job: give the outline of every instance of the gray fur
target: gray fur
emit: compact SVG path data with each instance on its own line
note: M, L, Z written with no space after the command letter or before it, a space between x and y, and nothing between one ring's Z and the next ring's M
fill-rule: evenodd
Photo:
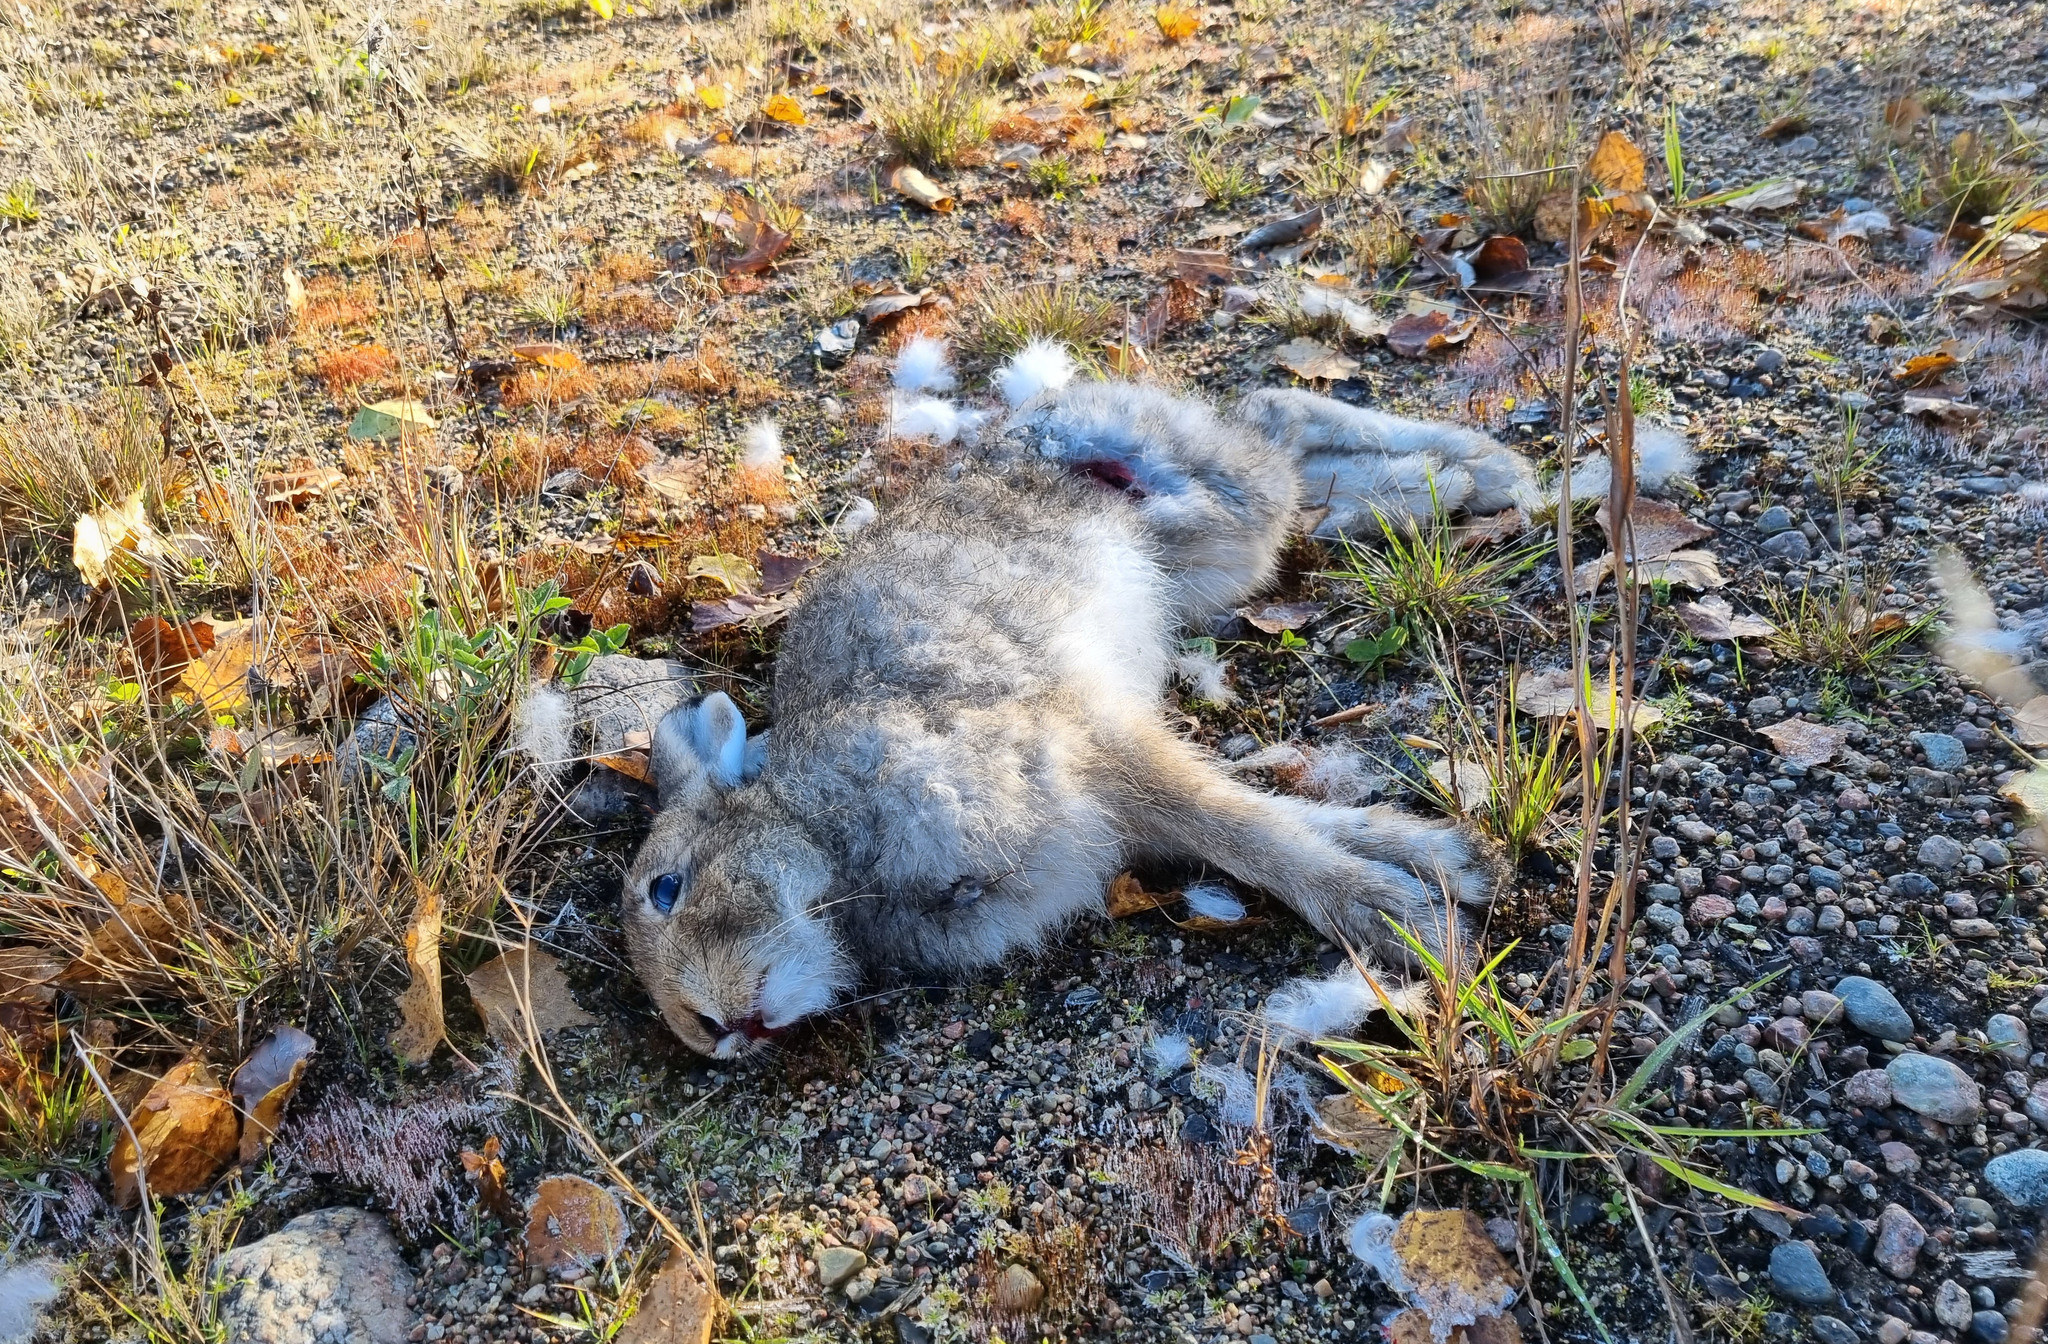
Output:
M1466 909L1491 900L1502 871L1475 835L1382 808L1357 809L1266 793L1238 781L1166 725L1164 697L1182 622L1243 601L1270 577L1302 492L1303 454L1377 456L1389 439L1363 440L1350 407L1284 394L1252 398L1232 417L1143 385L1083 384L1046 393L1016 409L962 470L887 511L810 581L784 636L772 697L773 733L733 778L735 710L719 695L672 711L654 753L664 806L625 883L625 921L633 960L673 1029L694 1050L727 1057L843 997L865 975L971 971L1038 944L1081 915L1100 911L1108 879L1137 859L1194 861L1281 898L1330 939L1405 962L1389 916L1441 949ZM1465 432L1386 419L1412 457L1442 463L1479 459ZM651 899L665 874L683 894L666 914ZM1110 489L1083 472L1129 478L1129 490Z

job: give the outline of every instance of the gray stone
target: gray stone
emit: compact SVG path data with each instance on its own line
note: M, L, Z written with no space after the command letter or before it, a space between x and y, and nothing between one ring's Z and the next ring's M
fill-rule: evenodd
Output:
M1927 1238L1926 1230L1908 1210L1895 1203L1886 1206L1880 1215L1877 1238L1872 1259L1885 1273L1900 1281L1910 1280L1916 1271L1918 1255Z
M1776 1107L1782 1099L1782 1092L1778 1085L1770 1076L1759 1069L1752 1068L1744 1071L1742 1078L1756 1099L1766 1105Z
M1783 1241L1773 1248L1769 1262L1769 1272L1773 1290L1783 1298L1805 1306L1830 1306L1836 1301L1836 1292L1812 1247L1802 1241Z
M2000 841L1989 837L1981 837L1971 844L1971 852L1990 869L2004 868L2011 863L2011 852L2007 845Z
M1644 913L1643 917L1646 924L1661 933L1667 934L1683 926L1682 913L1676 905L1666 904L1653 904Z
M1968 750L1960 739L1945 733L1919 731L1910 734L1910 739L1925 753L1930 767L1937 770L1953 772L1962 768L1968 761Z
M1893 1093L1889 1076L1885 1071L1877 1069L1861 1070L1849 1078L1844 1086L1844 1099L1851 1104L1869 1109L1884 1109L1893 1103Z
M28 1344L42 1321L45 1309L57 1296L60 1290L61 1262L49 1259L39 1259L0 1267L0 1344Z
M1957 1218L1965 1226L1975 1226L1987 1224L1995 1224L1995 1210L1987 1201L1969 1196L1959 1196L1952 1202Z
M1986 1022L1985 1035L1995 1053L2013 1062L2024 1065L2031 1053L2029 1033L2025 1023L2016 1016L2001 1013L1992 1015Z
M1978 1344L2006 1344L2010 1330L2010 1324L2002 1313L1996 1310L1985 1309L1974 1312L1969 1327L1969 1335Z
M1754 524L1757 530L1766 536L1770 536L1790 530L1796 525L1789 509L1782 505L1773 505L1759 514Z
M841 1287L867 1267L867 1257L861 1250L847 1246L821 1248L816 1256L821 1284L828 1289Z
M1811 1318L1809 1328L1814 1338L1821 1344L1860 1344L1860 1337L1854 1329L1842 1320L1831 1316L1821 1315Z
M1957 1065L1946 1059L1914 1051L1894 1058L1885 1069L1892 1083L1895 1102L1922 1115L1948 1125L1972 1125L1982 1117L1981 1087Z
M1938 834L1927 837L1918 848L1918 860L1922 865L1940 872L1950 871L1962 862L1965 852L1961 844L1950 837Z
M384 1218L370 1211L338 1206L302 1215L274 1234L228 1252L217 1262L216 1277L228 1286L219 1300L219 1315L227 1344L405 1344L415 1320L405 1304L414 1279Z
M1965 1328L1969 1325L1973 1312L1973 1307L1967 1292L1954 1279L1946 1279L1938 1287L1934 1296L1933 1309L1936 1318L1942 1325L1958 1330Z
M2048 1151L2033 1148L2015 1150L1991 1159L1984 1169L1984 1177L2001 1195L2016 1206L2029 1209L2048 1208Z
M1912 1038L1914 1027L1911 1017L1888 988L1876 981L1863 976L1848 976L1836 982L1831 990L1841 1001L1850 1023L1860 1030L1879 1039L1904 1042Z
M1760 551L1767 555L1793 563L1803 562L1811 557L1812 551L1811 543L1802 533L1795 531L1783 531L1769 538L1760 545Z

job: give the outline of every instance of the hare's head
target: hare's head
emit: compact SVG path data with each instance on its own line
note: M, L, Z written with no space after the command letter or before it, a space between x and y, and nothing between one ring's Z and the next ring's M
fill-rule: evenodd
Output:
M710 1057L732 1058L756 1048L780 1030L835 1003L853 984L853 970L832 924L819 909L833 884L832 862L763 783L756 781L765 754L761 737L748 742L743 717L727 695L714 694L672 710L657 727L651 756L662 807L624 885L624 920L632 960L670 1026L688 1047Z

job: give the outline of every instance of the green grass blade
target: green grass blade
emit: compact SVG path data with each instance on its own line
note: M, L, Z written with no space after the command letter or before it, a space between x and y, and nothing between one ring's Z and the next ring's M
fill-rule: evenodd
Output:
M1565 1257L1548 1226L1533 1182L1524 1182L1522 1189L1525 1210L1548 1259L1604 1342L1613 1344L1613 1337L1605 1326Z
M1626 1110L1651 1080L1687 1041L1701 1029L1714 1013L1769 983L1783 973L1782 969L1770 973L1708 1008L1690 1022L1683 1025L1656 1046L1637 1068L1626 1083L1610 1100L1610 1106L1617 1110Z
M1696 1188L1736 1203L1777 1212L1790 1218L1798 1219L1807 1216L1804 1212L1730 1185L1708 1176L1660 1154L1648 1153L1651 1160L1668 1172Z

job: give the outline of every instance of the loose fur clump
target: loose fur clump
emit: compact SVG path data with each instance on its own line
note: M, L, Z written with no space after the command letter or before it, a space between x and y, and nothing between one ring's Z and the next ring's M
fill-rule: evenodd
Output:
M1636 484L1639 490L1656 494L1663 494L1674 481L1691 476L1696 466L1696 456L1688 439L1680 432L1660 426L1639 422L1636 428L1635 452ZM1574 500L1604 499L1610 488L1612 477L1612 462L1606 453L1596 453L1577 465L1570 478Z
M1270 995L1262 1012L1262 1019L1285 1036L1309 1040L1327 1039L1353 1030L1382 1004L1358 967L1348 964L1325 978L1294 978Z
M787 498L788 484L783 471L785 451L779 428L775 422L765 418L751 425L744 436L738 467L738 476L742 495L754 503L769 503Z
M528 758L538 780L544 783L555 783L565 773L575 754L574 743L575 715L568 695L550 685L534 688L514 709L511 743L514 750Z
M1045 393L1063 389L1071 383L1076 373L1076 366L1071 354L1063 344L1042 338L1031 341L1000 368L993 379L1005 402L1013 409Z
M893 375L894 386L903 391L915 393L935 393L952 391L957 386L957 379L950 365L946 343L941 339L921 334L912 337L902 348L895 365Z

